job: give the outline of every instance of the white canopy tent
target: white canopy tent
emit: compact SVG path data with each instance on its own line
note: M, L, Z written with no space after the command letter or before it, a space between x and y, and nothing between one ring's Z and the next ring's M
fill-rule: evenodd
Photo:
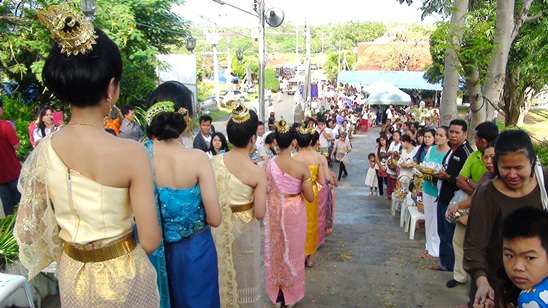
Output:
M367 86L367 90L370 94L366 101L368 105L411 105L411 97L406 93L402 91L389 82L383 81L378 81L374 83Z

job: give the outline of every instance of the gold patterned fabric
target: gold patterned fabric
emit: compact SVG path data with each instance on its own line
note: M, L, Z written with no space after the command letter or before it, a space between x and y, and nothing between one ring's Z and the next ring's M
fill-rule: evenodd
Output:
M318 176L319 166L317 165L309 165L309 169L313 182L314 200L311 202L306 201L307 227L306 236L305 253L307 256L313 254L317 251L318 243L318 191L319 193L318 185L316 182Z
M224 164L222 154L214 157L212 161L223 219L221 225L213 230L214 238L217 250L219 266L219 283L221 307L262 307L260 286L261 278L260 243L261 237L259 221L253 216L253 209L240 212L232 212L231 207L253 202L253 188L244 184L231 174Z
M159 307L159 296L156 281L156 273L145 253L139 245L130 252L116 258L101 262L80 262L72 259L62 252L62 239L73 246L88 250L101 248L130 234L133 229L131 210L128 199L128 189L107 187L84 177L67 168L51 147L51 135L44 139L31 154L23 166L19 183L19 189L23 195L19 206L14 234L19 245L19 257L21 262L29 271L30 280L53 261L58 261L57 273L61 297L61 306L69 307Z
M143 307L159 307L159 296L156 281L156 272L140 245L139 245L130 253L108 261L83 263L72 259L63 253L58 268L56 275L59 281L59 287L62 307L90 307L94 308L105 307L126 307L130 308Z

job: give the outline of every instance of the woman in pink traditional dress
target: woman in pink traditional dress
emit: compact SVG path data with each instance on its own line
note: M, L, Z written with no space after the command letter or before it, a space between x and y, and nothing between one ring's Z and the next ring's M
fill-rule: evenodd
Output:
M304 199L310 202L314 200L314 192L312 186L312 180L307 164L292 159L291 154L296 145L296 132L283 119L275 124L276 125L275 137L280 149L278 157L265 163L267 179L267 209L264 219L265 241L264 260L265 264L266 288L269 298L278 306L292 306L304 297L305 287L304 267L307 218Z

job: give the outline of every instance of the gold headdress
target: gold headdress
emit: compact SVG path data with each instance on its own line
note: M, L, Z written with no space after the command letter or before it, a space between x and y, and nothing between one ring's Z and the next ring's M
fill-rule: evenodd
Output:
M50 32L52 37L61 47L61 52L65 53L69 56L72 55L85 54L92 50L92 45L96 43L96 37L94 27L90 22L86 21L84 16L78 13L65 5L51 5L45 10L38 10L37 15L40 22L46 26Z
M314 126L313 125L309 125L307 129L308 130L308 134L313 135L315 134L316 130Z
M277 122L275 122L276 131L277 130L280 134L284 134L290 131L290 127L285 120L281 120Z
M231 119L236 123L240 124L245 122L249 120L250 118L249 110L242 104L241 103L237 103L231 113Z
M174 103L170 101L162 101L156 103L149 108L146 113L146 121L148 125L150 125L153 119L159 114L165 112L174 112Z
M298 131L300 134L304 135L309 134L309 132L308 128L305 124L301 124L303 125L299 126Z

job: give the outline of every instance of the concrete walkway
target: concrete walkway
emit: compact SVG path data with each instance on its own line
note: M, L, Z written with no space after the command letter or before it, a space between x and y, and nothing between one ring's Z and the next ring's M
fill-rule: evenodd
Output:
M366 171L368 167L367 154L374 151L375 143L379 130L374 128L367 133L360 133L352 138L353 150L350 156L349 176L343 179L336 191L336 207L334 232L327 236L325 243L319 250L315 257L315 266L306 272L306 295L297 307L454 307L467 301L468 284L449 289L445 285L446 281L452 278L452 273L428 270L427 266L433 261L419 258L424 249L424 230L417 230L414 240L409 240L408 234L399 227L399 213L394 217L390 215L390 204L384 197L369 197L364 184Z

